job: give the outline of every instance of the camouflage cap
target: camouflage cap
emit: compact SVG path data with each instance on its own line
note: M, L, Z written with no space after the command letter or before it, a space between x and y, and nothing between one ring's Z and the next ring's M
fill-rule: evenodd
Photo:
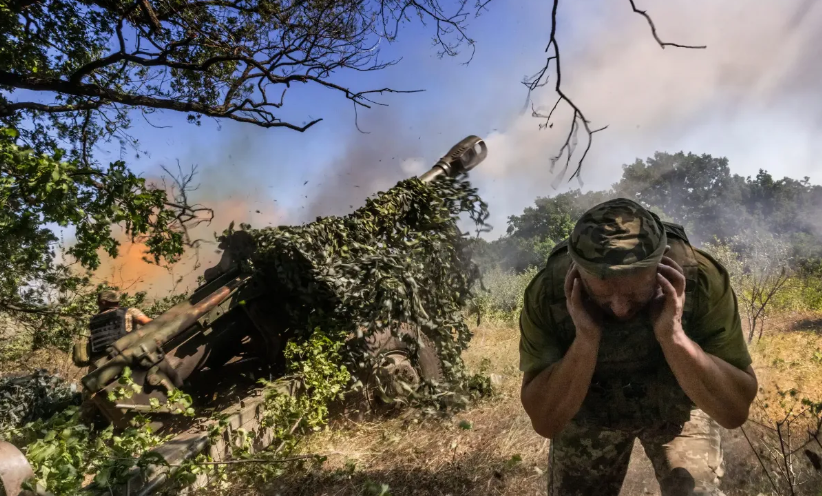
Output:
M657 216L632 200L619 198L602 203L585 212L575 225L568 244L568 252L574 263L585 271L600 278L606 278L625 274L642 268L655 267L660 261L666 250L667 238L664 227Z
M102 290L98 295L98 301L102 302L113 303L119 303L119 296L117 292L113 290Z

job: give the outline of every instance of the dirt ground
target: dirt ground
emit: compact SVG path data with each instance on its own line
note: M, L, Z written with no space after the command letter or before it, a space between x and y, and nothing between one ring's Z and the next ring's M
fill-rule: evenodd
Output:
M329 429L306 438L300 448L300 452L326 455L328 460L319 468L290 472L267 483L256 481L235 481L228 493L239 494L342 496L459 495L545 495L547 462L549 442L535 433L519 402L518 331L510 325L479 327L465 358L469 367L475 369L486 359L498 389L495 396L448 420L422 419L412 413L401 418L358 424L341 418ZM789 315L769 323L768 331L760 343L751 346L762 391L769 391L777 384L786 387L801 387L803 392L821 399L822 379L822 354L822 315ZM766 477L740 430L723 432L726 466L723 487L728 496L771 494ZM621 495L660 495L652 466L637 443ZM822 488L804 487L815 496ZM749 432L757 426L745 425Z

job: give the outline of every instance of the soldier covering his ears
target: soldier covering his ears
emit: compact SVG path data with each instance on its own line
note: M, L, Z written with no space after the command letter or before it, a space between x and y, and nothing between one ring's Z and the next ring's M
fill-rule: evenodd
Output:
M632 200L614 199L592 208L579 219L569 239L554 247L545 267L529 284L520 318L520 368L524 374L520 400L538 433L551 439L548 495L619 495L635 439L639 439L652 463L663 495L722 495L718 484L723 472L719 427L735 428L744 423L758 386L743 335L737 304L727 271L706 253L691 246L682 226L661 222L657 216Z

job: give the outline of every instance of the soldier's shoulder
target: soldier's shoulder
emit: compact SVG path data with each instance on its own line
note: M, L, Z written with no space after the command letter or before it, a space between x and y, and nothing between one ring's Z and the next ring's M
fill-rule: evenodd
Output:
M140 308L135 307L128 307L126 311L127 315L132 316L141 316L145 314L139 309Z
M699 291L710 297L715 297L724 293L730 285L730 278L726 268L708 252L694 247L694 252L698 267L698 281Z
M531 281L526 289L526 299L530 303L544 302L546 298L553 299L564 297L564 284L565 276L570 266L571 261L566 249L553 252L548 258L544 266Z

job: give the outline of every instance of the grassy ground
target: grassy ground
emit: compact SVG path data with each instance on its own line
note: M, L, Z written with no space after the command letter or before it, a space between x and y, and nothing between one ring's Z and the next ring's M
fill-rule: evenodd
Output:
M548 441L535 434L519 402L518 335L516 328L506 325L486 325L478 329L465 358L469 367L476 369L485 361L498 385L498 394L449 420L423 420L410 413L403 417L377 422L357 424L346 419L338 419L329 430L307 437L301 447L301 452L323 454L329 457L322 467L289 473L268 483L256 481L235 482L229 493L238 494L343 496L389 494L394 495L545 495ZM822 398L822 315L790 314L770 322L765 337L751 348L760 382L767 395L778 385L783 388L798 387L808 397ZM767 489L767 480L739 429L725 433L726 465L725 489L729 496L755 495ZM637 444L622 495L660 494L650 464Z
M302 453L319 453L329 457L321 467L304 470L287 470L285 475L264 483L255 478L233 479L230 489L218 490L218 494L350 496L451 495L545 495L548 441L534 433L519 401L518 330L511 325L486 325L476 329L471 346L464 357L469 368L477 370L484 364L492 374L498 393L448 420L420 418L413 410L393 419L357 423L345 418L336 418L328 430L306 437L299 448ZM774 391L796 388L800 396L822 401L822 314L793 313L769 320L765 335L750 347L762 392L752 411L752 420L764 422L783 417ZM768 481L741 430L724 431L727 470L723 482L727 496L770 494ZM652 468L637 444L622 495L659 495ZM23 360L15 367L16 374L44 367L74 380L81 375L65 354L42 349ZM767 430L750 421L743 429L756 444L767 437ZM820 495L822 480L818 477L805 483L798 494ZM795 461L796 472L809 473L808 461L799 455ZM778 442L771 435L770 446Z

